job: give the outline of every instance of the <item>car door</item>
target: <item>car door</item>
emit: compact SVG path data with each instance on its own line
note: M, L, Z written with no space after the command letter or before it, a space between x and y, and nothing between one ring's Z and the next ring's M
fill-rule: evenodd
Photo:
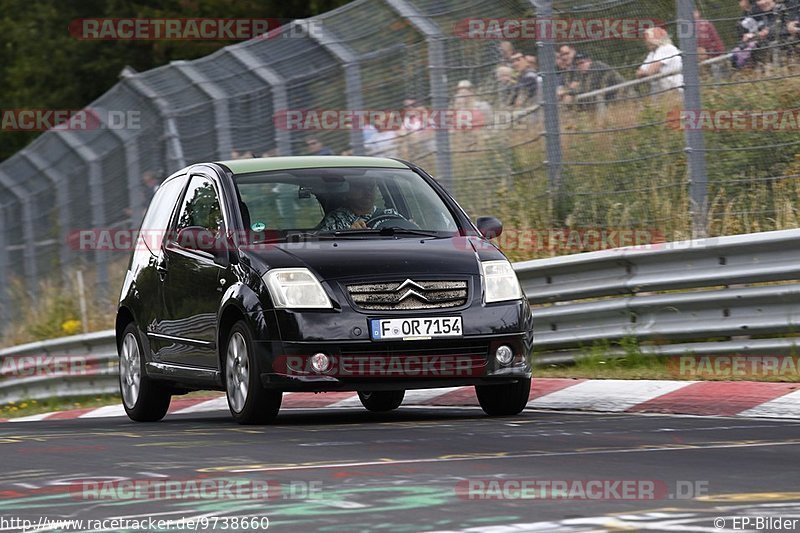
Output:
M162 362L195 367L217 368L217 314L227 279L225 267L215 263L213 254L209 251L196 249L180 239L181 231L186 228L204 228L216 235L224 235L226 227L219 187L212 177L195 173L190 180L178 209L178 213L162 246L160 262L158 266L161 283L161 311L158 326L158 347L157 358Z

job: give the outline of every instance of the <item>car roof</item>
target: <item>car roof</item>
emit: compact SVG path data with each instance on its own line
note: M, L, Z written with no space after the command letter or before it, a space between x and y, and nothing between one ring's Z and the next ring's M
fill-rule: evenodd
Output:
M286 157L251 158L223 161L217 162L227 167L234 174L240 174L281 170L348 167L371 168L380 168L409 169L407 165L397 160L387 158L355 156L292 156Z

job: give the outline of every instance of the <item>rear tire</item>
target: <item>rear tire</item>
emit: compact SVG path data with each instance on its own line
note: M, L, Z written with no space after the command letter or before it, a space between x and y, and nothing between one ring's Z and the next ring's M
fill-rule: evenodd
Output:
M234 419L239 423L244 425L265 424L272 422L278 414L282 400L282 395L280 391L268 390L262 387L259 378L260 374L253 348L252 336L249 328L244 321L238 321L231 329L228 338L222 371L225 383L226 395L230 411Z
M364 407L371 412L386 412L391 411L399 407L402 403L405 392L403 389L398 391L380 391L358 392L359 399Z
M165 386L148 377L145 370L145 360L144 353L137 326L132 322L125 328L119 348L120 363L119 382L123 406L127 415L131 420L139 422L154 422L163 419L167 412L171 401L171 394Z
M475 387L478 400L481 407L486 414L492 416L503 416L516 415L523 411L528 401L531 387L531 378L521 379L516 383L504 385L481 385Z

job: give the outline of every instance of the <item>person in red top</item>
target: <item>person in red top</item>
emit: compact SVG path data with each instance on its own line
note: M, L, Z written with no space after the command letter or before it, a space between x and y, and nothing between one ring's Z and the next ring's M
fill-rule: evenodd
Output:
M694 14L697 37L698 55L698 60L702 62L707 59L719 56L725 51L725 47L713 23L707 20L702 18L699 9L695 9Z

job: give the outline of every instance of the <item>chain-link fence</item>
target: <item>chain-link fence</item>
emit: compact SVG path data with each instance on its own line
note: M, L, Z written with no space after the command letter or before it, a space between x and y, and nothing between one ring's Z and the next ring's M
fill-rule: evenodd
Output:
M77 268L93 270L99 288L108 287L109 265L127 256L104 249L84 251L75 230L136 228L157 180L195 161L317 153L385 155L413 160L437 175L471 215L497 214L515 238L500 241L514 259L579 252L597 245L582 238L590 230L637 231L649 240L676 240L700 234L719 235L797 227L800 191L798 47L800 11L796 1L678 0L359 0L308 21L296 21L265 37L230 46L197 61L181 61L146 72L124 71L118 84L89 106L102 122L96 129L52 129L0 166L0 311L8 318L12 277L21 279L28 293L35 293L40 279ZM344 126L341 116L358 111L369 118L359 127ZM116 128L107 117L134 113L136 119ZM336 112L338 122L313 121L325 111ZM454 112L466 120L454 124L436 117ZM562 237L572 230L578 238L567 243Z

